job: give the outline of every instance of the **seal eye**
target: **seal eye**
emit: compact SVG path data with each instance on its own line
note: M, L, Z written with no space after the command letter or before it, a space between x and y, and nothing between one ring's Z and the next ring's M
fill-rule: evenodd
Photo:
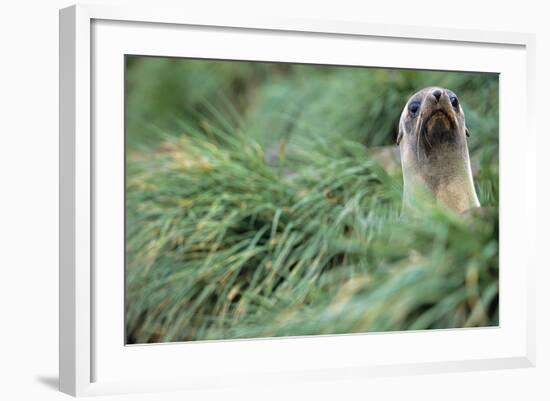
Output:
M415 116L417 113L420 107L420 102L416 101L412 101L414 102L409 103L408 108L411 115Z
M459 103L458 100L456 96L451 96L450 99L451 103L454 108L457 108Z

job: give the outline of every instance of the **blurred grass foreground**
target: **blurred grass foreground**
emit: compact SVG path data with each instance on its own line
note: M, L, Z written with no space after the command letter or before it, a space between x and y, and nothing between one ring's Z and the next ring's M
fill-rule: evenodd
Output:
M127 56L126 75L126 342L140 343L451 328L498 325L498 75L488 74L180 59ZM471 218L458 217L443 210L430 209L422 219L407 219L400 216L402 179L400 168L389 168L376 157L393 146L400 113L411 93L431 84L452 89L460 99L471 135L469 143L477 191L486 212Z

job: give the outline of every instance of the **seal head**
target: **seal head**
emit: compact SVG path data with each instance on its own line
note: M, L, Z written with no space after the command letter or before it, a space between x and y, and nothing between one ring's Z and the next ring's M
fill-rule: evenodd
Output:
M471 169L467 140L469 133L466 127L465 118L461 105L456 94L448 89L437 87L427 87L414 94L407 102L401 114L397 143L400 148L404 185L403 207L405 211L416 208L415 203L419 197L423 196L460 213L480 205L474 186Z

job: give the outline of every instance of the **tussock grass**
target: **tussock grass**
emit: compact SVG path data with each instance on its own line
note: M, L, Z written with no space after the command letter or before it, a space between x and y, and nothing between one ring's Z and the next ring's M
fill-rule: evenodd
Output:
M130 125L127 132L127 215L126 318L127 340L132 343L323 334L498 325L498 202L497 119L498 81L492 76L444 73L280 65L171 61L136 59L130 67L133 85L129 87L128 119L135 121L153 115L160 130ZM409 94L428 84L450 86L460 97L472 130L471 154L478 164L475 180L482 203L490 208L475 216L459 217L437 209L425 209L422 219L401 218L401 175L385 172L370 155L373 147L391 143L399 113ZM152 80L149 68L175 68L169 78L178 82L161 107L145 94L162 90ZM210 81L196 84L189 69ZM182 108L176 117L172 107ZM200 95L187 96L195 89Z

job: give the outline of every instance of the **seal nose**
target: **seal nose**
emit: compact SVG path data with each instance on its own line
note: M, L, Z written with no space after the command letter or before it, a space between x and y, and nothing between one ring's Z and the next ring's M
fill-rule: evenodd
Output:
M436 99L436 101L439 101L440 98L442 93L441 92L439 89L435 89L437 90L434 90L432 94L433 94L433 95Z

